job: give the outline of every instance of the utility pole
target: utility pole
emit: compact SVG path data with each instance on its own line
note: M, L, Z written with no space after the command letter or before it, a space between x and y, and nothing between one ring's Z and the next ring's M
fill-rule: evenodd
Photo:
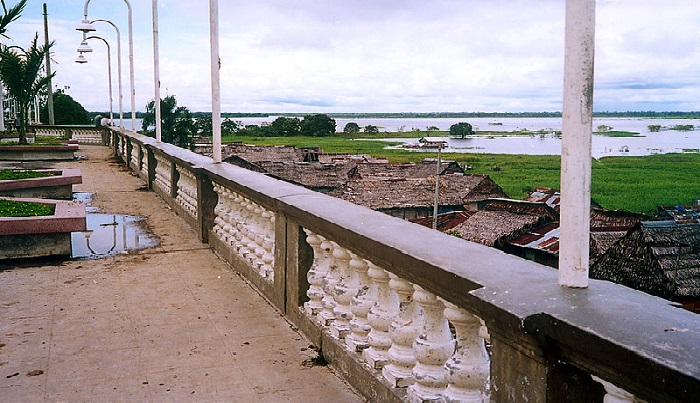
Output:
M54 125L55 123L53 101L53 87L51 78L49 78L48 87L48 98L47 102L49 125ZM48 46L49 42L48 23L48 18L47 7L46 3L43 3L44 29L45 42L45 46ZM50 52L46 52L46 73L48 77L52 76L50 60L51 59Z

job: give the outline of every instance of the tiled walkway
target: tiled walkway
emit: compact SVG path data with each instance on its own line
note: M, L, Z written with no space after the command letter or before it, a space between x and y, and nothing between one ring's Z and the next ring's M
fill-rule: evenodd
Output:
M314 365L311 359L316 353L302 336L254 290L203 244L197 241L195 233L151 192L139 190L143 183L109 158L109 149L97 146L81 146L84 161L59 164L81 168L84 182L73 190L95 192L92 203L109 213L123 213L146 216L149 228L162 239L156 248L101 259L47 263L30 262L19 267L0 266L0 402L57 401L242 401L289 402L362 401L329 367Z

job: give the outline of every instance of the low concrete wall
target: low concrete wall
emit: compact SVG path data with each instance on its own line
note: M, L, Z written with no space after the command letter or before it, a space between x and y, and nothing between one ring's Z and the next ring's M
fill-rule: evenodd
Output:
M75 152L79 149L78 145L44 146L28 145L18 146L0 146L0 161L46 161L73 160L75 157Z
M114 131L110 143L119 159L143 176L150 186L193 225L198 234L253 283L322 350L325 357L360 391L373 400L428 400L561 401L586 401L623 396L654 401L700 401L700 321L697 316L661 299L605 281L592 280L588 289L560 288L556 270L480 245L471 243L334 198L227 164L214 164L211 159L140 135Z
M69 169L57 170L45 169L36 171L54 175L52 176L12 180L0 180L0 196L20 197L31 198L49 198L72 199L72 185L82 183L82 178L79 169Z
M59 255L71 255L71 232L82 231L86 230L85 204L60 200L24 198L11 198L16 201L35 202L54 206L54 214L50 216L18 217L0 217L0 259L26 258Z

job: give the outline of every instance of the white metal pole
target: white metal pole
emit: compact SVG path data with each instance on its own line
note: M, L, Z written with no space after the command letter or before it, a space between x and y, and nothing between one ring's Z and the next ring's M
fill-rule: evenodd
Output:
M5 125L5 120L4 99L4 88L2 84L2 82L0 82L0 111L1 109L0 118L0 131L3 132L6 130Z
M154 66L154 99L155 119L156 139L159 143L162 138L161 106L160 95L159 61L158 32L158 23L157 0L152 0L153 38Z
M118 89L119 117L119 127L123 129L123 103L122 86L121 53L121 45L120 32L117 26L112 22L108 20L104 19L97 19L90 22L92 23L100 21L105 22L109 24L114 28L116 32L117 44L117 60L118 66L117 70L118 76Z
M113 96L112 85L111 62L111 48L107 40L101 37L93 35L86 38L87 39L98 39L102 41L106 45L107 51L107 63L108 79L109 97L109 101L110 121L113 121Z
M562 132L560 238L559 269L559 284L566 287L583 288L588 287L590 228L590 211L591 157L595 32L595 0L566 0L564 91Z
M438 146L437 153L437 160L435 180L435 195L433 215L433 229L437 229L438 212L439 196L439 177L441 166L441 147Z
M211 69L212 103L212 120L213 142L213 163L221 163L222 159L221 136L221 121L220 98L220 64L219 41L218 16L218 0L210 0L210 19Z

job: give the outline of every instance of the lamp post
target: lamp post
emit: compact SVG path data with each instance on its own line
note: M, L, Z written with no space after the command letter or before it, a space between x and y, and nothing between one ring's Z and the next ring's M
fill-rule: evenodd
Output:
M93 39L98 39L102 41L106 45L107 49L107 58L108 72L109 94L110 116L110 121L114 120L113 119L113 109L112 86L111 61L111 48L107 40L101 37L93 35L86 37L86 40ZM81 53L76 60L76 64L77 63L83 64L88 62Z
M90 25L96 22L104 22L110 24L114 28L116 32L117 46L117 59L118 87L119 119L119 127L123 129L123 105L122 86L121 53L121 46L120 31L116 25L111 21L104 19L97 19L90 21Z
M136 127L135 97L134 78L133 46L132 12L131 6L128 0L124 0L127 6L128 12L127 16L128 18L128 30L129 52L130 74L131 104L131 109L132 131L135 131ZM84 36L88 33L95 30L88 18L88 7L91 0L86 0L84 7L84 18L80 23L80 24L75 30L82 31Z

